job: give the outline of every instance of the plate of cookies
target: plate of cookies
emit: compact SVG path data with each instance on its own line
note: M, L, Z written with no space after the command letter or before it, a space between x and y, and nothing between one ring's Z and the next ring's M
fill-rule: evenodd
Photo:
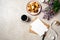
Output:
M29 3L28 1L26 8L28 13L35 16L36 15L38 15L41 11L42 7L40 3L36 1L30 1Z

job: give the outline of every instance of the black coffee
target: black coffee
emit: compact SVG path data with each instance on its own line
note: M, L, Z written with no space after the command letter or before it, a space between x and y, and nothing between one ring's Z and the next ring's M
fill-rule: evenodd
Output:
M26 15L22 15L21 18L24 22L25 21L27 20L27 16Z

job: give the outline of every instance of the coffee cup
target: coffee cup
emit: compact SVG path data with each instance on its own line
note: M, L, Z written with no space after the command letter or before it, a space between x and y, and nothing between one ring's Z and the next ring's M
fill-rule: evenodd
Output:
M26 21L27 23L28 19L27 14L26 16L25 14L21 16L21 20L24 21Z

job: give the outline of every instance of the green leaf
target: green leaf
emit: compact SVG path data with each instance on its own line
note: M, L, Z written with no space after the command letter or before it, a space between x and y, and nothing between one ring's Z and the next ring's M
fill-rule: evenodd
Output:
M53 6L53 10L56 12L58 12L60 9L60 4L59 0L54 0ZM50 0L47 1L50 2Z
M50 0L47 1L50 2Z
M54 0L53 9L55 12L58 12L60 8L60 4L58 0Z

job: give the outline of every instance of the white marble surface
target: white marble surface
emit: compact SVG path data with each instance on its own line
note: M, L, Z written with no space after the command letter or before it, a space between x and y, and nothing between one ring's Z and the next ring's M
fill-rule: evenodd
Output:
M41 38L40 36L29 32L30 24L32 22L32 18L33 19L36 17L38 17L49 24L51 24L51 23L54 19L58 19L60 22L60 17L59 19L60 15L60 14L56 15L54 18L49 21L42 19L42 15L43 16L41 12L39 15L35 16L33 16L27 13L26 10L26 4L30 1L28 0L0 0L0 40L41 40L42 36ZM20 16L21 18L21 14L22 15L25 14L31 18L31 21L29 22L25 22L21 21ZM48 33L48 34L45 39L46 40L53 40L47 36L49 36L49 34L50 34L54 35L52 34L56 35L55 34L53 31L49 30ZM54 27L57 32L58 33L58 37L57 40L59 40L60 38L60 27L55 28L56 27ZM43 9L45 6L46 5L42 5ZM37 1L41 2L38 0L37 0Z

